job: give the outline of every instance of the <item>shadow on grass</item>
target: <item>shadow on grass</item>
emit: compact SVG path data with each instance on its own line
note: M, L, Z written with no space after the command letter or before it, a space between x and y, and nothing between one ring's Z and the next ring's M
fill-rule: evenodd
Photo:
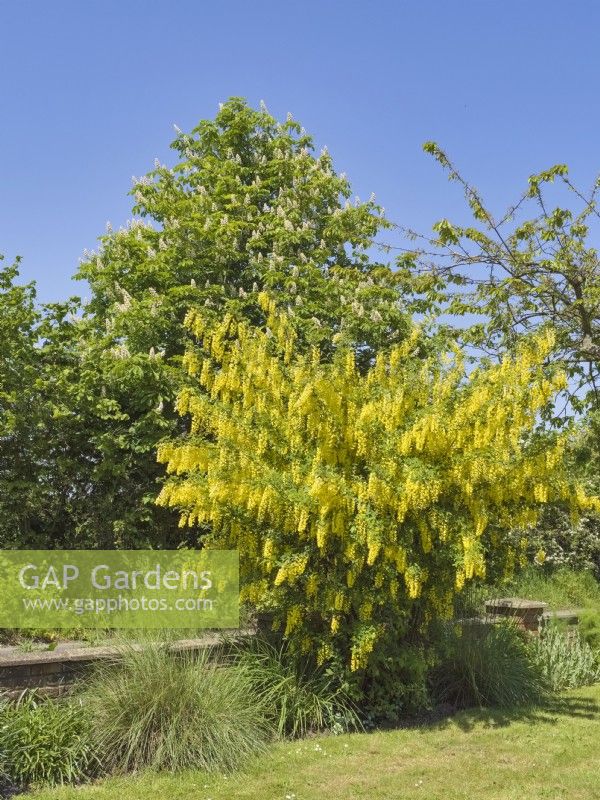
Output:
M513 708L509 709L477 708L462 710L453 715L449 715L438 721L419 726L423 730L443 730L451 726L455 726L467 732L478 726L489 728L505 727L517 722L542 723L552 725L559 723L563 718L594 720L600 722L600 703L593 699L584 697L568 697L560 696L549 698L538 705Z

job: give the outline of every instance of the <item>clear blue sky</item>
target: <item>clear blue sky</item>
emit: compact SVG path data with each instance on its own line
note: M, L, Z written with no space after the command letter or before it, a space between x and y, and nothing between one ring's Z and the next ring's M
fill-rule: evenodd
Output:
M322 145L327 143L339 170L348 172L356 193L365 199L373 190L393 220L424 229L441 216L453 217L462 206L460 193L421 150L422 141L434 139L444 146L479 188L500 208L516 197L530 173L557 162L567 162L576 181L590 182L600 168L598 141L600 126L600 4L592 0L439 0L336 2L326 0L209 2L181 0L0 0L0 249L8 258L23 255L23 274L38 281L41 300L55 300L86 288L70 281L84 248L93 248L108 219L117 227L130 216L130 178L151 169L155 156L168 161L174 123L185 130L215 113L219 102L232 95L244 95L255 105L263 98L276 117L291 111Z

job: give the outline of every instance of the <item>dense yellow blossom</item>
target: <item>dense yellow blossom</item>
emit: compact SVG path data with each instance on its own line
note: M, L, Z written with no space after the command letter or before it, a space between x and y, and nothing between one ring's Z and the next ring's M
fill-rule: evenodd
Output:
M558 500L570 503L574 511L600 507L600 502L572 483L563 466L564 436L544 437L543 447L533 435L541 410L564 385L564 375L548 375L542 365L553 344L550 332L526 342L514 356L468 374L456 347L446 358L416 356L419 331L415 328L405 342L380 355L367 374L358 373L353 352L341 349L326 363L318 351L298 352L292 324L265 292L259 298L268 321L265 332L227 315L217 327L206 328L201 311L189 312L186 323L199 345L185 359L193 383L178 396L177 410L191 419L188 438L163 445L158 453L170 476L157 502L181 510L181 524L207 526L206 546L239 548L243 598L272 612L275 624L302 653L311 648L322 662L336 649L336 641L348 641L347 656L353 668L364 667L389 619L406 619L417 605L424 620L450 616L454 595L471 579L485 576L490 551L508 575L524 552L510 546L512 531L534 525L542 504Z

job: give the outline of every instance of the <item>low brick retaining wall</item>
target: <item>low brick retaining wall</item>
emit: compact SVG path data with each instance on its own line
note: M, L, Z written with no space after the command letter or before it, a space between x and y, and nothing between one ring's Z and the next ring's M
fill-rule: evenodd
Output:
M0 693L13 697L28 689L37 689L48 695L57 696L66 692L91 668L99 661L119 658L119 646L86 647L63 643L51 651L22 652L17 648L8 648L0 649ZM171 645L172 652L197 652L217 646L223 641L221 637L213 635L195 639L178 640Z

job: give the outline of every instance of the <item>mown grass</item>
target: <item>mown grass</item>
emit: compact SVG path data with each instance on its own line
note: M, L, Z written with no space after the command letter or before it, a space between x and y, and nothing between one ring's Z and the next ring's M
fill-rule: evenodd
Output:
M180 774L148 774L110 780L92 786L46 790L31 796L38 800L141 800L148 798L168 798L172 800L368 800L388 800L392 798L422 798L428 800L598 800L600 796L600 686L571 692L539 709L502 712L481 710L465 712L427 727L309 739L291 743L280 743L248 765L244 772L225 778L194 771Z

